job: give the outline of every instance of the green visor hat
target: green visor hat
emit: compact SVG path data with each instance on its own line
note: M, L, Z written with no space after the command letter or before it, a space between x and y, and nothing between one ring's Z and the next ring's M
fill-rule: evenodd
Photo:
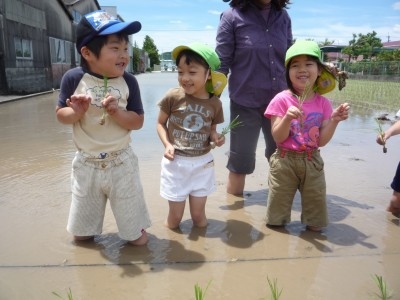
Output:
M322 61L322 54L320 49L317 43L313 41L305 40L298 40L287 50L285 60L285 66L287 67L291 59L296 56L301 55L307 55L317 57L322 64L324 64ZM314 90L315 91L322 95L331 91L335 88L336 84L336 80L335 76L324 69L323 68L321 74L318 78L315 85Z
M211 78L211 82L209 81L207 82L206 87L207 91L214 94L218 96L221 95L227 83L227 79L226 75L220 72L216 71L220 65L220 60L216 52L210 47L204 44L196 42L188 45L187 46L183 45L175 47L172 52L172 57L175 61L181 51L188 49L193 51L200 55L207 63L210 68Z

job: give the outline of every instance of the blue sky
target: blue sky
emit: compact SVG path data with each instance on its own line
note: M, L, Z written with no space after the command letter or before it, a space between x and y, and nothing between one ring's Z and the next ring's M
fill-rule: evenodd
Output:
M365 34L375 31L382 42L386 42L389 36L391 41L400 41L400 0L335 0L331 1L311 0L292 0L288 11L292 20L292 27L294 38L301 39L312 39L318 42L327 39L341 45L347 45L352 38L352 34ZM230 6L221 0L171 0L167 1L155 0L97 0L101 6L116 6L118 14L126 21L136 20L142 22L142 31L133 36L139 47L142 47L144 38L147 34L153 39L160 53L170 51L176 46L197 41L215 46L215 37L220 14Z

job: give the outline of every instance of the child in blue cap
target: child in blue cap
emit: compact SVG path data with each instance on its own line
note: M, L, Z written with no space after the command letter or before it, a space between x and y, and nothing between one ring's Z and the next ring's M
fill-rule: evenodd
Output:
M84 16L77 27L76 47L81 57L81 66L70 70L63 76L56 110L57 118L61 123L72 125L73 140L77 151L72 163L72 199L67 228L76 240L86 240L101 233L107 200L109 200L118 228L120 237L134 245L145 245L148 239L145 229L151 225L139 176L138 160L130 146L130 131L141 129L144 119L144 113L138 83L134 76L124 70L129 63L128 42L128 35L136 33L142 28L139 22L122 22L103 11L95 11Z

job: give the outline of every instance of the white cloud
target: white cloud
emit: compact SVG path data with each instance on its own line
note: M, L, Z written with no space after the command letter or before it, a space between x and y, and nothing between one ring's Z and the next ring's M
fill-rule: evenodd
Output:
M208 13L214 15L219 15L222 13L220 11L214 10L209 10Z
M396 2L393 4L393 8L396 10L400 10L400 2Z
M215 47L215 41L216 29L211 30L189 31L155 31L144 33L146 32L140 32L133 35L133 40L135 40L140 48L142 47L145 35L149 35L153 39L156 46L159 51L158 53L171 51L175 47L178 45L185 45L194 42L199 42L207 44L211 47Z

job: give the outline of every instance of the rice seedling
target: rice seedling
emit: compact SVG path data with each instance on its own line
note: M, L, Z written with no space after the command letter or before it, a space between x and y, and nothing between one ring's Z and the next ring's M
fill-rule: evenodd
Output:
M239 126L243 126L243 124L242 122L238 120L239 116L238 114L228 125L228 126L222 129L221 136L224 136L230 132L231 132L231 130Z
M104 82L103 97L104 98L106 97L108 90L108 77L104 76L103 78ZM105 123L106 114L107 114L106 110L103 106L102 110L103 110L102 116L99 122L100 125L104 125Z
M210 280L207 285L204 291L203 292L203 288L202 288L196 283L194 287L195 293L195 299L198 300L203 300L205 299L205 295L211 282L211 280Z
M378 126L377 131L379 135L383 142L383 153L387 153L387 150L385 138L385 133L383 129L380 121L376 118L375 119L376 123L377 121Z
M293 93L293 97L294 95L298 100L298 108L301 110L304 102L309 94L313 89L313 87L309 81L307 81L304 89L300 96L297 96L299 95ZM300 115L299 120L300 126L303 127L303 119Z
M222 129L220 136L223 137L229 133L231 132L231 130L240 126L243 126L243 122L242 122L238 120L239 116L238 114L228 125L228 126ZM216 145L215 144L214 142L210 142L212 149L214 149Z
M66 299L57 293L53 291L52 294L56 296L61 299L66 300L73 300L71 289L69 288L68 290L67 297Z
M268 283L271 293L271 300L278 300L280 297L282 293L283 289L278 289L277 281L276 277L273 281L271 281L268 276L267 279Z
M308 81L307 81L304 89L300 96L297 96L299 103L299 109L301 109L304 102L307 98L307 97L312 90L313 88L310 82Z
M387 285L385 281L382 276L379 276L375 274L373 277L373 279L375 282L379 290L379 293L374 293L378 298L379 299L383 300L387 300L392 298L391 292L387 290Z

